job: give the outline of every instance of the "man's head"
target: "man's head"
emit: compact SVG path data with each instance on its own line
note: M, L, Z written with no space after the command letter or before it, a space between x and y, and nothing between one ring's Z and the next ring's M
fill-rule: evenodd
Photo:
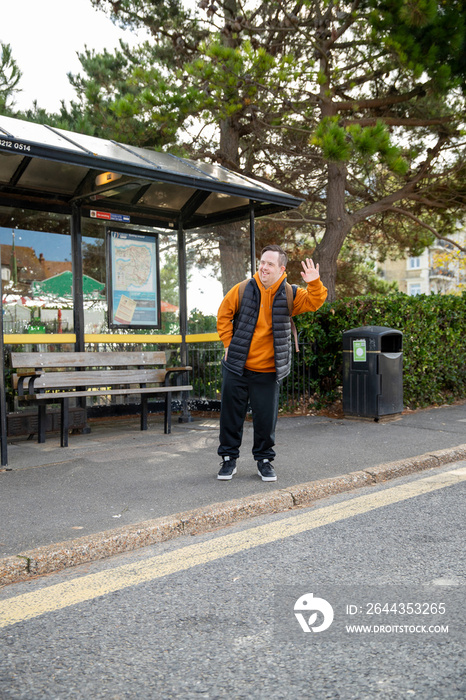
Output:
M261 256L258 271L260 281L266 289L276 283L283 274L286 268L287 260L287 254L277 245L267 245L261 252Z

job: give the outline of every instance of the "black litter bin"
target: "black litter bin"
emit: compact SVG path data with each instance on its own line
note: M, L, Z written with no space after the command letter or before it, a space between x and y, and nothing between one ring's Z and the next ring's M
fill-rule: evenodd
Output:
M372 418L376 420L382 416L403 412L402 336L402 332L388 327L368 326L343 332L343 411L345 415Z

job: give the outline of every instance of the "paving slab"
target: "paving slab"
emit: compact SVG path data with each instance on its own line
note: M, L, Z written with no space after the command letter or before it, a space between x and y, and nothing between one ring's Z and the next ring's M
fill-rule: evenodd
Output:
M197 531L265 512L276 512L308 503L327 494L358 487L411 472L466 458L466 402L453 405L405 413L380 422L308 415L280 417L277 426L277 482L265 483L260 480L251 454L252 424L245 423L242 454L238 462L238 473L229 483L215 479L220 460L216 453L218 444L218 415L195 418L191 423L174 423L171 435L164 435L160 416L151 416L148 432L139 431L138 418L97 420L91 422L91 434L70 435L69 448L60 448L58 434L47 436L46 444L15 438L8 447L10 471L0 472L0 583L2 576L2 561L17 557L24 568L32 557L24 554L46 547L49 561L66 549L75 551L74 542L79 540L87 552L93 549L95 556L104 556L125 547L143 546L153 529L161 539L187 532L188 525Z

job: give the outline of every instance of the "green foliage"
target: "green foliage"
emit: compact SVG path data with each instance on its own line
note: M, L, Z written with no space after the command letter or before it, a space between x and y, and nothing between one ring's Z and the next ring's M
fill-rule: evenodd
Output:
M354 246L345 243L340 258L338 262L336 284L337 297L341 299L349 296L353 297L371 294L387 294L397 290L397 282L390 283L382 279L376 272L376 266L375 262L368 260L365 250L360 251Z
M162 300L171 304L175 305L179 304L178 268L177 254L173 253L165 253L160 264L160 294Z
M14 101L14 93L19 90L17 86L21 78L22 74L17 64L12 55L11 45L0 43L0 114L10 114Z
M188 333L193 334L214 333L217 329L217 320L215 315L204 315L199 309L193 309L190 314L188 320Z
M106 270L105 247L105 239L96 239L94 243L87 242L83 244L83 273L101 282L106 282Z
M192 396L198 400L202 399L206 400L206 408L209 400L220 400L222 379L221 373L220 362L224 352L223 345L220 341L211 343L188 344L188 365L192 367L192 371L190 374L190 380L194 388Z
M208 343L188 344L188 363L192 368L191 379L194 389L193 394L197 399L214 400L219 400L221 392L221 382L220 359L223 354L223 344L220 340ZM203 334L217 332L217 320L215 315L205 315L199 310L195 308L191 312L188 319L188 334Z
M373 9L369 20L379 36L384 37L385 46L397 56L401 63L418 76L424 71L433 78L439 90L443 90L447 84L456 84L466 89L466 9L463 0L370 0L370 5Z
M180 333L179 322L177 313L173 312L162 312L161 317L161 322L160 333L164 335L175 335Z
M363 127L358 124L350 125L346 127L339 125L337 117L326 117L319 124L311 140L312 145L321 148L325 160L332 161L347 161L352 157L357 158L364 163L370 163L374 155L378 154L381 162L388 166L390 171L398 175L405 175L409 169L409 165L403 156L400 148L391 143L389 131L385 125L379 120L374 126Z
M349 159L351 154L351 150L350 145L346 137L346 133L344 128L338 125L337 118L324 118L318 127L312 140L312 144L321 148L325 160L332 161L345 161Z
M464 141L465 98L460 89L466 84L465 5L462 0L307 0L259 0L187 3L182 0L91 0L95 7L106 12L117 24L136 30L146 28L148 39L133 49L122 43L117 51L86 51L80 55L82 74L69 77L78 99L55 116L35 107L25 117L70 130L210 161L258 177L305 198L299 212L283 215L294 238L287 249L304 249L308 239L331 298L336 298L337 263L344 240L362 242L379 258L420 250L428 237L445 235L446 226L464 217L466 168ZM222 276L229 276L222 261Z
M393 293L385 296L380 295L342 299L332 304L327 303L314 314L308 314L297 317L295 321L302 341L305 337L307 343L304 351L306 364L313 368L312 388L318 396L317 405L328 405L340 397L342 388L342 332L363 326L383 326L403 331L403 370L404 404L412 408L447 402L466 397L466 346L464 342L466 335L466 296L436 295L410 297L400 293Z

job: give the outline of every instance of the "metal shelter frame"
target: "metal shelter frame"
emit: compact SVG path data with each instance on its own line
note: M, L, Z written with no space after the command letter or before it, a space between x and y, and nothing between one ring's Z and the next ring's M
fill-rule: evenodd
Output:
M187 305L187 283L186 230L249 220L251 269L255 269L255 218L298 207L303 200L283 192L262 181L255 180L215 164L202 163L168 154L8 117L0 116L0 206L25 208L71 215L70 226L72 257L75 351L84 351L84 330L82 236L82 217L95 217L172 231L177 234L180 306L181 362L186 365ZM3 378L0 383L1 397L1 464L6 465L6 409Z

